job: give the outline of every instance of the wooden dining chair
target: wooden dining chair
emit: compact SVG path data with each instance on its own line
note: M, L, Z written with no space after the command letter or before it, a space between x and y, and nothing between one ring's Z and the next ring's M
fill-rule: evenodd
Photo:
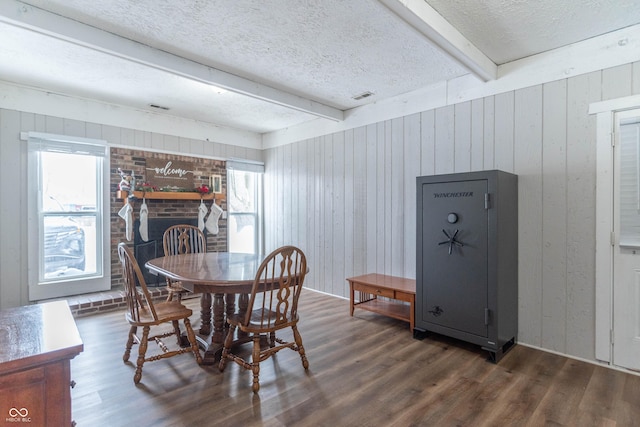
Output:
M298 320L298 302L307 269L306 257L300 249L292 246L284 246L274 251L264 259L257 271L253 284L246 313L242 315L238 314L228 316L229 330L225 340L219 367L220 371L224 371L227 361L232 360L244 368L253 372L253 391L256 392L260 389L259 380L260 363L284 348L289 348L299 353L304 369L308 369L309 365L297 326ZM253 343L252 359L249 363L241 357L231 352L235 328L249 335ZM288 342L276 337L276 331L291 327L294 341ZM261 348L261 338L268 343L268 347Z
M121 242L118 246L118 255L122 265L127 307L126 318L130 326L127 343L122 361L127 362L134 342L139 345L139 350L134 378L135 385L141 382L143 363L170 357L192 351L199 365L202 361L195 334L191 326L189 318L192 314L192 310L184 306L178 301L166 301L154 304L139 266L130 248ZM175 335L179 343L181 335L179 323L182 319L190 346L171 351L160 339ZM171 323L173 328L168 332L163 332L150 336L150 329L166 323ZM161 349L161 353L148 356L146 354L149 341L155 341ZM137 336L137 327L142 327L142 337Z
M196 226L185 224L179 224L170 227L163 233L163 245L164 255L174 255L190 253L206 253L206 238L203 232ZM177 295L178 301L181 301L182 295L188 292L184 289L179 281L174 281L166 277L167 288L168 292L167 301L173 300L174 295Z

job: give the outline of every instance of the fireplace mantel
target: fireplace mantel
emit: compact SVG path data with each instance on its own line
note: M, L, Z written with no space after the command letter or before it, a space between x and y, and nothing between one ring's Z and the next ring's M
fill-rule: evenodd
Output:
M215 200L213 199L220 201L225 199L224 194L220 193L201 194L196 192L170 192L158 191L150 192L134 191L133 194L136 199L161 200ZM129 193L125 191L116 191L116 199L124 200L128 197Z

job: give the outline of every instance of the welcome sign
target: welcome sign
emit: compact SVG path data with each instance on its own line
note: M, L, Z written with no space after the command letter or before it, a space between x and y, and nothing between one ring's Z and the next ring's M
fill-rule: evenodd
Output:
M194 189L194 182L193 164L189 162L172 160L152 159L146 159L146 182L163 190L177 191L175 190L186 190L190 191Z

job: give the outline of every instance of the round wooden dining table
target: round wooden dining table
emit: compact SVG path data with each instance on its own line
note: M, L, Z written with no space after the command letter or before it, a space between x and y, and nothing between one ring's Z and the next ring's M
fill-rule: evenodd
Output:
M236 295L240 295L238 299L238 313L246 312L248 302L248 294L251 290L257 270L265 256L261 254L249 254L222 252L209 252L203 253L172 255L152 259L146 262L145 266L152 274L159 274L175 281L181 281L182 287L191 292L201 294L201 326L199 332L203 335L211 334L211 338L205 351L204 363L210 364L215 363L219 356L225 336L225 315L236 313ZM213 308L213 333L211 333L211 324L212 306ZM238 337L238 341L243 341L242 337Z

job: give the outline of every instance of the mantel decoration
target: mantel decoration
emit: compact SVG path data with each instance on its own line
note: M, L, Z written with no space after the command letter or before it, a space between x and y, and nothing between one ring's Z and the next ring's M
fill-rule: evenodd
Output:
M196 187L195 191L201 194L208 194L212 192L212 190L206 185L202 184L200 187Z
M147 182L144 182L134 190L137 191L142 191L143 193L160 191L158 187Z
M154 186L164 191L193 191L194 185L193 163L184 161L156 159L148 158L146 161L145 176L146 174L146 181L150 186Z
M210 178L210 186L213 192L216 193L221 193L222 191L222 176L220 175L211 175Z
M120 183L118 185L118 189L122 191L130 191L132 187L135 188L135 178L133 174L133 170L131 174L127 174L120 168L118 168L117 171L121 179Z
M133 170L129 173L121 168L117 169L120 179L116 195L117 199L125 199L129 201L138 199L157 200L224 200L222 190L222 175L210 175L208 183L194 182L196 175L195 171L198 167L192 162L171 158L167 159L145 158L144 176L137 181Z

